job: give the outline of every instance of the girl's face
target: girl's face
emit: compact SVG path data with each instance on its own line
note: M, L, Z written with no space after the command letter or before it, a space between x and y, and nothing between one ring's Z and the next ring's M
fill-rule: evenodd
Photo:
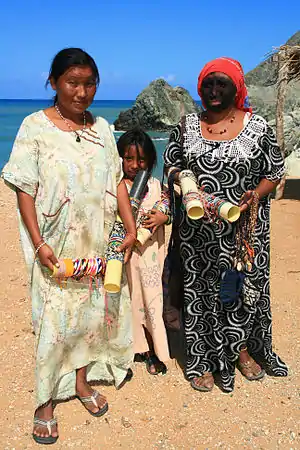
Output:
M142 169L145 170L148 166L144 152L141 146L131 145L126 148L123 159L123 168L125 175L128 179L133 180L137 174L138 171Z

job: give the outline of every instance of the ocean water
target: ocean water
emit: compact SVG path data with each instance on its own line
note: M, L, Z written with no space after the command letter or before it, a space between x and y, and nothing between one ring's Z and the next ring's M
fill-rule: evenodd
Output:
M52 104L51 100L0 100L0 171L8 159L12 148L15 137L23 119L28 115L34 112L48 107ZM133 105L133 101L108 101L96 100L90 108L94 115L103 116L111 125L121 111L129 108ZM158 164L154 172L154 176L161 178L163 165L162 160L162 154L168 141L168 133L149 132L150 135L154 141L158 156ZM116 140L123 133L119 132L114 132Z

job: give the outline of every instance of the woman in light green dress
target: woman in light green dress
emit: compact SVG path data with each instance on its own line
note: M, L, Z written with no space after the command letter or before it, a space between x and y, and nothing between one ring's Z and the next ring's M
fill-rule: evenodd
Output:
M114 223L118 208L127 232L123 247L129 255L136 236L136 231L118 153L113 135L107 122L99 117L95 118L86 110L93 100L99 79L98 71L94 60L80 49L67 49L58 53L53 61L49 77L49 81L56 94L54 106L26 117L19 130L9 161L3 169L2 177L10 187L16 190L18 198L21 239L31 283L33 323L36 339L36 378L37 408L35 412L33 437L37 443L53 443L58 439L57 423L53 416L52 400L69 398L76 395L92 415L100 416L108 410L106 398L91 388L88 382L94 380L113 382L118 386L123 382L133 358L130 299L127 289L123 287L120 294L105 295L102 285L73 281L68 281L66 286L61 287L47 273L46 268L50 269L59 264L57 258L80 258L104 256L110 232Z

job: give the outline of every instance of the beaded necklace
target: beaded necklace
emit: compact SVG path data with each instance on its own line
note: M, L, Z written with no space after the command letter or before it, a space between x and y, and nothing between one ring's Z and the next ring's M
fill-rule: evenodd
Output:
M229 127L223 128L220 130L214 130L210 125L206 124L206 128L209 133L212 134L219 134L221 135L227 132ZM225 122L234 123L235 119L236 118L234 113L232 113L232 109L228 114L222 121L223 122ZM206 121L210 120L209 119L208 114L206 113L204 113L203 118ZM232 116L229 118L230 114Z
M66 118L63 116L57 104L54 105L56 111L60 117L65 123L72 132L75 133L76 137L76 142L80 143L81 142L81 138L86 128L86 113L84 110L83 115L83 127L81 131L81 134L78 133L78 131L73 129Z

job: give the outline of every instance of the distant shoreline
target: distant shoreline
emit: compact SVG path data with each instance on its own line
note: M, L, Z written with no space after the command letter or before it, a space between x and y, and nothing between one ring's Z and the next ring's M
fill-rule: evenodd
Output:
M12 98L6 99L2 98L1 97L0 102L9 102L13 101L20 102L45 102L52 101L52 97L50 98L43 98L45 99L38 98L34 99L30 98L26 99L25 98L19 99ZM120 99L95 99L93 103L98 102L116 102L120 103L121 102L128 103L132 103L136 100Z
M40 98L34 99L30 98L26 99L6 99L0 98L0 102L47 102L51 101L52 103L52 97L50 98L46 98L42 99ZM128 103L134 103L136 99L95 99L93 103L104 102L109 102ZM192 99L198 104L202 103L196 98Z

